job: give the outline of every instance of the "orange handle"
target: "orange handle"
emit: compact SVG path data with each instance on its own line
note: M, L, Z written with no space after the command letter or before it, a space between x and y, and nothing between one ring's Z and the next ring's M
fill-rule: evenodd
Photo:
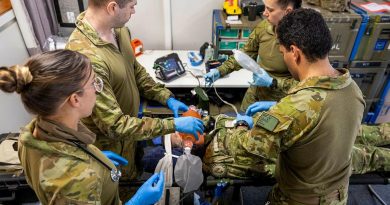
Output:
M143 43L138 39L135 39L131 40L131 46L136 57L137 56L138 56L142 54L143 52Z

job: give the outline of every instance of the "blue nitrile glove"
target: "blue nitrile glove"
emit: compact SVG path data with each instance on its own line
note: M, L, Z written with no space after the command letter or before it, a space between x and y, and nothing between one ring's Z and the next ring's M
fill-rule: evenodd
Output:
M253 73L253 82L249 82L249 84L261 87L270 87L272 84L273 79L267 72L263 72L262 74Z
M151 176L138 190L134 196L127 202L126 201L125 205L149 205L154 204L159 201L163 193L164 187L164 176L163 172L159 172L161 173L156 173Z
M181 102L177 100L172 97L170 97L166 102L167 105L170 110L172 110L175 118L180 116L179 115L178 112L181 111L185 112L189 110L188 106Z
M220 73L218 69L214 68L215 69L212 69L207 73L203 76L205 80L207 85L209 86L213 83L218 79L220 78Z
M204 130L204 126L202 121L199 119L192 117L180 117L178 118L174 118L175 130L179 132L190 134L192 134L198 141L198 135L197 133L203 134Z
M265 111L269 110L269 108L276 104L276 101L260 101L252 104L248 107L245 114L249 116L253 116L256 113L260 111Z
M128 163L128 161L124 158L117 154L111 151L102 151L103 154L109 159L110 159L115 166L122 165L127 165Z
M253 126L253 121L252 117L245 115L243 115L237 114L236 120L237 122L240 121L244 121L248 123L249 127L250 130Z

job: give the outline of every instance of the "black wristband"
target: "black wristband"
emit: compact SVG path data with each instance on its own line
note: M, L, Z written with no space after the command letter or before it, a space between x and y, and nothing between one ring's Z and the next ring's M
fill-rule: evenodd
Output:
M277 81L274 77L270 86L271 89L276 89L277 87Z
M249 124L244 120L240 120L236 122L235 125L236 129L238 126L246 126L249 130Z

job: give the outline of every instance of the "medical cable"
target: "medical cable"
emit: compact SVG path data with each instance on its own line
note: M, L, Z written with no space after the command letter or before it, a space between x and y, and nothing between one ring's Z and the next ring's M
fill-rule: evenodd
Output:
M218 98L224 103L232 107L236 114L237 116L239 114L236 107L232 104L222 99L219 95L217 91L215 86L213 86L214 88L214 90Z
M194 73L189 70L186 70L186 72L189 72L193 77L197 79L198 83L199 88L201 85L199 78L194 74L192 74Z
M216 79L215 80L213 75L213 81L211 82L214 82L210 85L213 87L216 94L219 99L224 103L232 107L238 117L238 113L239 114L236 107L232 104L222 99L222 97L220 97L215 86L214 87L214 83Z
M212 83L211 83L210 87L213 87L215 92L217 96L221 101L227 105L231 106L234 111L236 114L237 116L238 114L238 112L236 107L232 104L222 99L222 97L220 97L217 91L215 85L214 87L214 83ZM194 75L191 71L187 70L186 69L186 73L188 71L192 76L198 80L198 85L200 88L200 81L198 77ZM205 87L207 87L206 80L205 82ZM185 67L188 65L186 64L183 66ZM213 82L214 82L215 78L214 80L214 75L213 77ZM210 90L208 89L206 92L207 92Z

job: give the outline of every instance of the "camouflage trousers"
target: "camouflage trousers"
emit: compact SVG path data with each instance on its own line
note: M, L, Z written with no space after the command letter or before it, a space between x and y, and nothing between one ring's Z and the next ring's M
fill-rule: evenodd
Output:
M216 116L215 129L210 132L206 135L206 142L207 146L203 160L203 168L205 172L210 174L217 178L240 178L242 179L258 177L273 177L275 172L275 165L276 159L268 159L248 153L234 140L230 139L233 126L230 123L234 118L222 115ZM378 146L386 145L390 145L390 123L385 123L380 125L372 126L362 125L354 146L352 152L352 168L354 174L361 174L374 171L390 171L390 149ZM231 153L235 153L234 157Z
M278 184L277 184L271 189L273 190L269 193L268 200L268 204L273 205L305 205L309 204L330 205L343 205L347 204L348 194L348 187L344 187L344 186L337 190L336 191L336 196L335 194L331 194L322 196L317 199L311 200L316 201L316 203L312 203L300 201L295 200L290 198L281 192L278 186Z

